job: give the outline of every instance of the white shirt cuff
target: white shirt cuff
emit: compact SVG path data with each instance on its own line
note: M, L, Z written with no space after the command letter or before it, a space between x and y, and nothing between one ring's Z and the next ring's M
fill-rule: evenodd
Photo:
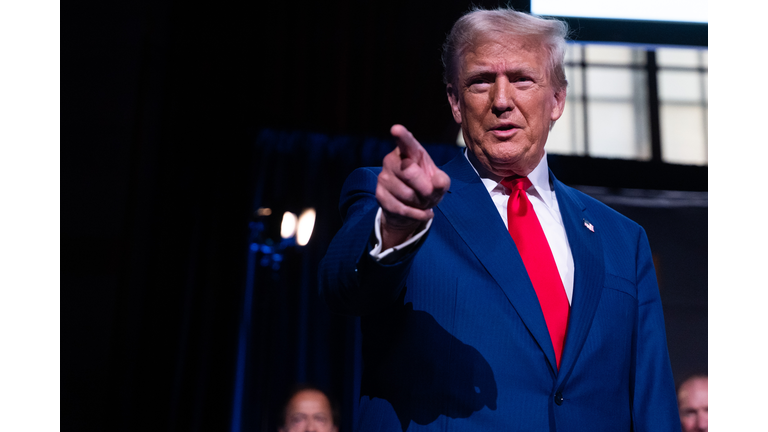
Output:
M419 241L430 228L433 218L429 219L423 229L417 232L410 238L401 244L390 248L384 251L381 250L382 246L381 225L382 208L379 208L375 220L375 225L374 230L377 242L373 249L369 252L371 257L378 261L397 251L405 249Z

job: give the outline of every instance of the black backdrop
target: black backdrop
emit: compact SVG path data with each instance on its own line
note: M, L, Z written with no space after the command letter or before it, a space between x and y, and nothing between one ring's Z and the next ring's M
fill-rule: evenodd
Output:
M63 175L61 227L62 247L62 426L64 430L221 430L230 429L239 326L246 278L249 229L262 161L259 144L264 129L320 133L327 137L349 137L353 149L370 139L386 147L386 134L392 123L405 123L423 142L450 143L458 130L451 120L440 79L439 46L453 21L467 9L468 2L297 2L268 4L224 2L205 4L147 0L121 3L81 2L64 11L62 111ZM271 427L267 413L280 397L280 392L302 374L327 389L348 410L354 380L354 322L347 318L323 316L322 305L309 304L315 335L306 335L306 364L300 373L299 340L286 339L253 357L252 374L268 377L270 385L252 385L248 428ZM659 175L649 181L643 164L564 159L562 181L590 185L706 190L706 168L654 166ZM327 186L313 196L318 206L318 229L309 247L283 267L302 266L291 275L310 273L324 251L318 248L333 235L336 199L343 171L370 156L341 146L338 177L309 177L303 181ZM299 282L284 277L268 302L259 303L261 332L272 340L294 334ZM307 164L295 156L276 166L282 188L303 177ZM706 299L706 285L695 292L701 324L701 299ZM706 233L694 237L706 244ZM290 192L298 201L303 192Z

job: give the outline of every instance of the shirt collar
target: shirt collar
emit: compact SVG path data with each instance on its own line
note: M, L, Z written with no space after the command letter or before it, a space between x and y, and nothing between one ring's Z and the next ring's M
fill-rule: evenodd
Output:
M550 183L546 150L544 155L539 163L527 177L531 181L534 190L529 189L527 193L536 195L541 198L548 207L552 207L554 198L552 187ZM470 149L465 149L464 156L473 168L475 172L480 178L489 193L500 192L504 190L504 186L490 178L484 178L480 176L477 170L472 164L467 153Z

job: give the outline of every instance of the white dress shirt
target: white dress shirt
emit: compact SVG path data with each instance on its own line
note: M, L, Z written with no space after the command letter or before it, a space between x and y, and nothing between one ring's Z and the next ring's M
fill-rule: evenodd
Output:
M539 164L527 177L533 185L525 191L533 206L551 250L570 305L572 300L574 273L573 257L569 245L558 204L555 196L555 192L550 183L546 153ZM380 228L381 208L379 208L376 218L374 231L377 239L377 243L370 253L374 259L379 260L399 250L406 248L415 243L429 230L432 220L428 222L425 228L403 243L381 252L381 237ZM481 178L506 227L507 225L507 205L510 191L500 183L488 178ZM465 149L464 155L469 160Z

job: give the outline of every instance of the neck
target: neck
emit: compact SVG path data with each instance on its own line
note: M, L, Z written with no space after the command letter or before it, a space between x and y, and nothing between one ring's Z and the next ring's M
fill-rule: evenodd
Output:
M542 157L536 165L528 170L525 174L514 173L508 176L504 176L494 173L485 167L479 160L471 149L466 148L468 160L475 169L480 177L490 179L498 183L505 178L514 179L514 178L527 177L541 162L546 156L545 151L542 155Z
M504 178L500 176L495 174L494 174L485 168L482 163L478 160L473 151L467 148L467 153L468 159L472 165L478 173L481 178L488 178L493 180L499 182Z

